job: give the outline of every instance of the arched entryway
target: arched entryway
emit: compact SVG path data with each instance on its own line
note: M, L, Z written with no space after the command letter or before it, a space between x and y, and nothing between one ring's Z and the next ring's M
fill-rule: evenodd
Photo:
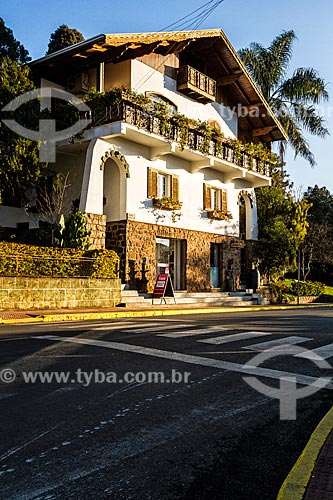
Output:
M251 194L244 190L240 192L238 197L239 213L239 228L240 238L245 241L254 239L253 232L254 227L253 220L253 198Z
M250 277L254 261L254 257L253 253L254 249L254 242L257 238L257 230L255 204L254 194L250 193L245 190L239 192L238 200L239 210L239 230L240 238L243 242L243 246L241 250L241 269L240 284L242 288L251 288Z
M103 170L103 214L107 216L107 222L124 220L126 217L126 178L129 177L129 171L128 164L123 156L117 151L111 150L106 153L102 159L101 169Z

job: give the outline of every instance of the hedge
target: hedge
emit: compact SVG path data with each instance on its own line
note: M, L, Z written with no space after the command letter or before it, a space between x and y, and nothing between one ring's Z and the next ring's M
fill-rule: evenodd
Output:
M84 250L77 248L65 248L43 247L13 243L0 242L0 276L41 277L80 277L103 278L118 278L119 256L112 250Z
M325 286L322 282L305 281L307 282L301 281L299 282L295 280L283 280L275 283L271 283L270 287L273 293L278 301L292 301L297 297L299 288L299 296L319 296L323 294L325 290Z

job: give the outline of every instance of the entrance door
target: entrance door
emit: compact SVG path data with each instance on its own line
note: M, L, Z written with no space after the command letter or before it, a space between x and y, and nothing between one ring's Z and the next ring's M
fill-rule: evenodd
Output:
M174 289L177 290L181 290L186 289L186 240L181 240L165 238L156 238L156 274L164 273L168 267L170 274Z
M220 263L221 249L221 245L219 244L213 243L211 244L210 255L210 284L212 288L219 288L220 286Z

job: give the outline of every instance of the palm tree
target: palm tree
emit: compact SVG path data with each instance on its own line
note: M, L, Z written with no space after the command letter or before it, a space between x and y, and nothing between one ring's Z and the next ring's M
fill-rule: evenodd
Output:
M322 117L318 114L315 106L322 101L329 100L325 82L313 68L297 68L291 77L287 78L287 72L293 52L292 47L296 37L293 30L283 32L276 37L267 49L258 43L251 43L249 47L240 50L239 55L285 129L289 137L289 141L295 152L295 157L299 155L306 159L311 166L315 165L314 154L309 150L309 145L303 134L304 131L313 135L324 138L329 134ZM280 147L280 154L283 161L287 142L281 140Z

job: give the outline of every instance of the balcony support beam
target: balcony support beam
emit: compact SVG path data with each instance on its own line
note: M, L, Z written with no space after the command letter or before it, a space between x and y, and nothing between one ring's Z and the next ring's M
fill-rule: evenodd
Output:
M165 155L175 153L176 148L176 144L173 142L171 143L166 144L159 146L150 148L150 154L149 159L153 161Z
M195 173L198 172L203 169L208 168L214 168L215 164L214 158L210 157L209 158L202 160L197 161L193 161L190 163L191 167L191 173Z

